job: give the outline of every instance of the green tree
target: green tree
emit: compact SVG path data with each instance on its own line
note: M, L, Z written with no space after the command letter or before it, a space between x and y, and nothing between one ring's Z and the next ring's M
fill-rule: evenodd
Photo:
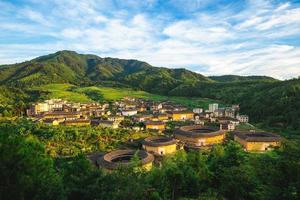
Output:
M1 160L0 169L0 199L64 199L64 193L60 177L54 167L52 159L46 154L43 145L34 137L30 136L26 138L6 132L0 131L0 162Z

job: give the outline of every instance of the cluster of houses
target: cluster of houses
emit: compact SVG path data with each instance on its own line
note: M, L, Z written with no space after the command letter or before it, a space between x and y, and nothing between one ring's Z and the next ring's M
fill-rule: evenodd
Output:
M68 102L64 100L60 99L50 99L43 102L36 103L30 106L26 112L28 117L33 119L38 122L42 122L46 124L52 125L81 126L86 126L95 123L101 123L101 119L97 122L97 120L93 121L93 119L99 119L104 116L110 116L111 112L109 108L109 104L105 103L106 104L92 103L80 103ZM113 121L103 120L103 125L108 127L117 127L117 125L113 122L118 120L115 117Z
M122 100L116 101L110 104L106 103L78 103L70 102L60 99L51 99L31 105L29 109L27 109L27 115L37 121L52 125L80 126L93 125L115 128L119 128L121 122L125 119L131 122L131 128L138 130L146 129L151 130L164 131L166 128L166 122L173 121L189 121L194 124L200 125L204 125L208 123L214 123L219 125L221 130L226 130L233 131L239 123L246 123L250 120L247 115L239 115L239 105L233 105L230 107L219 108L219 104L209 104L209 109L197 108L190 110L185 106L168 101L155 101L129 97L124 97Z
M239 105L233 105L230 107L219 108L219 106L217 103L209 104L209 109L205 110L202 108L194 108L190 110L185 106L168 101L157 102L149 100L139 99L129 97L125 97L122 101L115 102L115 105L122 116L130 117L131 120L136 123L142 123L146 129L162 131L166 129L166 122L171 121L189 121L193 123L193 124L204 125L207 123L214 123L219 125L221 130L226 130L233 131L239 123L248 123L249 119L248 115L239 115Z
M86 126L90 125L114 128L131 128L137 130L141 130L145 129L164 133L162 132L169 127L166 126L167 122L189 122L189 126L177 126L176 130L172 130L172 137L161 136L148 138L145 139L142 146L144 148L136 154L136 150L117 150L104 155L98 161L99 165L110 170L115 168L120 164L127 165L133 156L138 155L141 163L149 168L157 156L162 156L174 153L179 149L192 150L206 149L216 144L223 143L226 139L225 134L229 131L233 133L235 141L241 144L246 151L265 151L280 145L281 138L272 133L249 131L240 132L236 131L236 127L241 123L248 123L249 119L248 115L239 115L239 105L233 105L229 107L219 107L218 103L209 104L208 109L198 108L194 108L190 110L185 106L168 101L154 101L130 97L126 97L121 100L110 103L76 103L70 102L60 99L52 99L31 105L27 112L27 116L39 122L54 125L77 126ZM121 123L126 121L128 123Z

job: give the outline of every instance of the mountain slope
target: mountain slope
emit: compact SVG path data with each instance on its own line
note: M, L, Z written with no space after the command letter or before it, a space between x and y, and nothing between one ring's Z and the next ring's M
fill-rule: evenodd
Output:
M241 112L246 113L250 116L251 122L262 122L271 127L288 128L296 130L300 130L300 78L284 81L243 81L207 83L187 84L183 84L173 90L168 94L178 96L195 96L221 100L228 103L239 104L241 105Z
M210 79L220 82L233 82L250 81L279 81L271 77L265 76L247 76L229 75L223 75L221 76L209 76Z
M127 85L152 92L160 93L164 93L180 85L180 84L200 82L213 82L212 80L202 75L183 69L170 69L151 66L147 63L135 60L129 60L113 58L103 58L93 55L88 55L78 54L72 51L61 51L56 53L45 56L39 57L30 61L13 65L8 65L0 68L0 83L7 85L11 85L20 87L24 87L40 85L51 83L69 83L77 85L92 85L101 84L108 81Z

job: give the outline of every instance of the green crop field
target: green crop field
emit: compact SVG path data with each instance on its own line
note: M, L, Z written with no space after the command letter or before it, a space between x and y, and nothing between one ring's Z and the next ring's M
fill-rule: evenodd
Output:
M168 100L177 103L185 105L191 108L194 107L200 107L207 108L209 103L219 103L223 106L222 102L211 99L205 98L197 98L166 96L159 95L155 94L151 94L143 91L139 91L128 88L115 88L98 86L84 87L79 87L69 84L50 84L32 88L34 90L38 90L43 91L48 93L46 98L58 98L65 99L69 101L78 102L89 102L96 101L100 102L105 101L111 101L118 100L126 96L130 96L131 97L148 99L156 101Z

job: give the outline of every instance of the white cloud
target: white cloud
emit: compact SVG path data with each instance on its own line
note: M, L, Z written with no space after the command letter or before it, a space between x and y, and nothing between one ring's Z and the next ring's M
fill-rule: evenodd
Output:
M43 26L52 26L53 24L48 20L47 20L45 16L38 12L30 9L29 8L25 8L27 9L24 9L20 11L25 18L27 18L34 22L41 24Z
M140 1L129 1L130 5L134 8L134 12L130 13L128 2L122 1L90 0L84 1L54 0L54 4L44 1L43 6L53 5L48 12L37 11L30 6L18 8L14 7L10 4L4 6L7 12L0 16L0 63L10 63L64 49L76 50L82 53L95 53L101 56L106 56L124 58L132 58L146 61L156 66L177 67L189 67L201 73L208 75L235 74L244 75L267 75L282 79L300 76L300 50L299 44L285 43L285 38L300 36L300 8L290 3L275 5L270 1L248 1L247 8L237 11L229 6L213 12L197 12L197 10L208 5L209 1L202 2L198 1L197 8L187 7L185 11L194 12L186 18L177 19L165 13L154 14L142 12L139 8L150 8L156 4L156 0ZM54 42L29 43L21 45L16 42L4 43L1 38L10 36L6 32L25 34L32 37L43 36L51 37ZM15 21L3 20L14 9L25 16L35 24L17 21L23 16L19 14ZM171 2L178 2L177 6L183 5L186 1L176 0ZM37 0L31 0L34 4Z
M284 26L295 23L299 25L300 21L300 8L296 8L296 9L283 10L282 12L278 13L276 13L268 17L265 22L259 24L255 27L259 30L265 30L269 29L273 27Z

